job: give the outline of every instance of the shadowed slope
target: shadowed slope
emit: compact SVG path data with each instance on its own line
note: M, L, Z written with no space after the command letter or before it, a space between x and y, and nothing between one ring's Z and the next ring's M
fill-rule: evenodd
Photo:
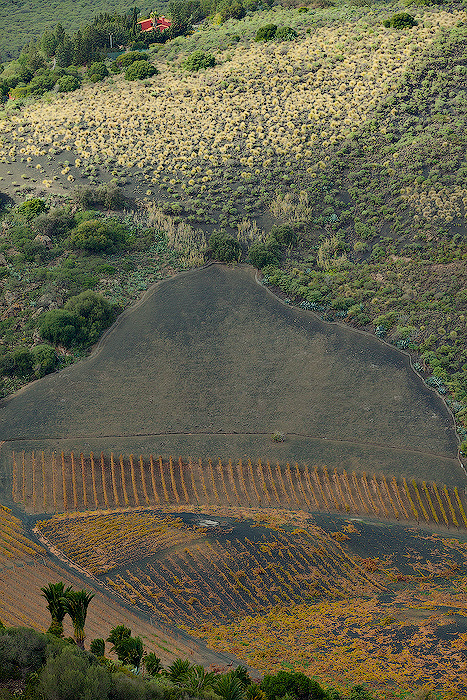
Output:
M379 470L377 454L393 448L396 462L403 465L406 453L416 455L412 472L432 478L441 477L432 471L437 461L444 462L442 480L448 471L460 482L463 476L455 460L457 445L452 420L441 400L418 379L405 356L370 337L316 319L312 314L289 308L256 283L250 269L231 269L215 265L175 277L155 287L140 304L124 314L109 332L97 352L85 361L34 383L5 402L0 411L0 440L26 441L76 439L75 450L95 443L101 449L115 447L115 439L101 440L105 436L123 437L126 451L138 450L131 436L182 433L183 452L195 456L209 448L234 458L250 446L261 455L277 456L266 437L275 429L298 437L299 453L293 452L294 438L280 447L282 457L306 459L306 443L342 441L339 450L324 450L333 467L341 464L347 452L346 441L353 454L362 446L363 461L358 466ZM240 436L265 436L261 444ZM211 440L209 434L226 433ZM160 442L150 448L160 451Z

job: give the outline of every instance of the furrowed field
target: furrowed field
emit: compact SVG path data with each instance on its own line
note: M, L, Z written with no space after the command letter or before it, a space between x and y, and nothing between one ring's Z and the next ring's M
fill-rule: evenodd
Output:
M138 511L59 516L37 523L40 532L72 561L89 567L109 588L139 609L149 613L159 622L177 625L208 642L214 649L232 652L263 673L292 668L344 687L353 682L369 683L381 698L399 697L401 690L426 685L441 692L462 696L467 686L462 650L467 640L465 578L466 538L381 523L366 523L354 518L272 510L268 512L236 508L227 517L218 509L190 512Z

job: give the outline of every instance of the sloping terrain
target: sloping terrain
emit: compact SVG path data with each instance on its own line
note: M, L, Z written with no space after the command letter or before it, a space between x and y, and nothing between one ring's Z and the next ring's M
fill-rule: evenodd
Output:
M315 447L330 443L335 450L323 447L330 467L345 466L348 450L355 469L399 473L451 483L463 483L463 475L456 463L457 443L451 417L440 399L411 371L408 357L374 339L336 325L324 324L309 313L289 308L257 285L250 269L230 269L216 265L178 276L154 288L140 304L121 316L90 358L36 382L3 402L0 412L0 436L10 444L2 446L2 454L21 449L69 449L70 442L77 455L94 441L113 449L115 436L126 442L126 452L137 451L141 435L153 443L152 452L164 454L161 435L181 436L185 456L203 454L214 446L234 460L242 456L244 445L253 446L251 436L261 440L251 458L276 458L271 433L278 430L289 437L277 449L289 459L323 459ZM309 439L316 443L307 453Z

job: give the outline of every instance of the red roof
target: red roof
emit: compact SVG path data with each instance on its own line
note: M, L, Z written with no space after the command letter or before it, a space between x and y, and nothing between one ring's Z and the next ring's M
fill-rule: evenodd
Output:
M143 32L148 31L152 31L154 28L153 21L152 17L148 19L137 22L141 25L141 31Z

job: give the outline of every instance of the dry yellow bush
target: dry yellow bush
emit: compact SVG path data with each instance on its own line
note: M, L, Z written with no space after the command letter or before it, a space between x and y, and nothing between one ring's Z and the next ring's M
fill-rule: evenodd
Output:
M112 84L86 85L82 90L58 96L50 103L38 102L0 124L0 161L20 155L44 155L49 151L74 150L84 166L90 159L111 160L126 168L139 167L147 180L156 183L178 179L206 190L218 171L237 166L245 182L269 167L276 157L287 157L291 167L299 163L311 174L326 163L326 147L342 138L365 119L382 96L393 90L417 51L425 48L434 40L438 27L446 27L467 19L466 12L441 12L430 16L432 26L420 26L400 33L375 25L371 47L361 39L361 27L355 21L317 29L307 38L289 45L254 45L235 49L230 60L205 73L182 77L167 65L159 64L160 73L149 85L126 81L119 75Z

